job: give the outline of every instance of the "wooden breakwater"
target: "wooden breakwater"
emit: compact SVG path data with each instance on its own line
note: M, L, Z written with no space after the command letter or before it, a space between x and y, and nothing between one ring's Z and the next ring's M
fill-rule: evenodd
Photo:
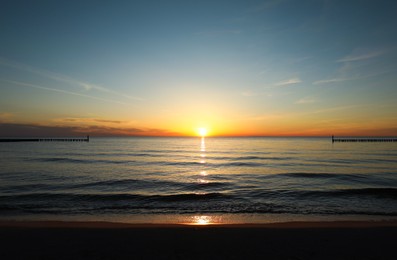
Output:
M397 142L397 137L336 137L332 136L332 143L337 142Z
M89 136L88 136L84 138L2 138L1 137L0 142L89 142Z

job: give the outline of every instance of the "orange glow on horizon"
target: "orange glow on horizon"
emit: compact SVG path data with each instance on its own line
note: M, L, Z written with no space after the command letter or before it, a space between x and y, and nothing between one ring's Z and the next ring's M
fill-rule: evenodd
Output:
M117 118L73 117L57 118L49 120L36 120L36 122L28 120L7 121L3 124L10 124L13 128L13 134L16 136L27 136L32 134L26 126L34 127L39 132L43 132L54 131L53 135L72 136L89 135L93 137L106 136L137 136L182 137L186 136L193 137L250 137L254 136L275 137L287 137L291 136L312 137L319 136L330 137L331 135L338 136L397 136L397 129L392 121L380 121L376 124L372 123L354 122L348 122L341 120L336 122L312 123L312 121L318 120L317 116L312 118L303 118L297 117L300 121L295 118L290 117L261 120L240 118L227 120L221 117L216 119L214 114L213 118L198 118L194 116L182 118L184 119L176 118L170 120L156 118L140 123L134 122L129 118Z

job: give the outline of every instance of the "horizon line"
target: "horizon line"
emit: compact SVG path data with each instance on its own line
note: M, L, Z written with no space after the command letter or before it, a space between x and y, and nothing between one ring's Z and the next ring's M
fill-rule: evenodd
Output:
M126 138L130 137L134 138L138 137L159 138L325 138L356 137L397 137L397 135L336 135L211 135L207 136L191 135L92 135L88 134L86 135L34 135L4 136L0 136L0 139L17 138L46 138L44 137L53 138L78 137L86 137L88 136L94 138Z

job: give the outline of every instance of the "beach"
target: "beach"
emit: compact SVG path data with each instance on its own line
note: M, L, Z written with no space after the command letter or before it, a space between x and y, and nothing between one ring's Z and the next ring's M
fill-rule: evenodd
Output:
M1 248L0 253L0 259L396 259L395 240L397 236L397 221L294 222L265 224L195 225L165 224L129 224L105 222L22 221L0 221Z

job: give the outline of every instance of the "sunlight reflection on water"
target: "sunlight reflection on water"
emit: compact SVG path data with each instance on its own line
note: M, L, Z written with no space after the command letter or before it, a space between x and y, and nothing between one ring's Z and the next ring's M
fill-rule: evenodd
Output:
M205 157L206 159L206 153L205 155L206 150L205 143L205 137L203 137L201 138L200 151L201 151L200 156L201 157L200 162L204 167L206 163ZM200 184L208 184L209 182L208 180L201 178L200 178L196 181ZM208 175L207 171L203 170L198 174L201 176L208 176Z
M203 136L201 139L201 151L204 152L206 151L205 140L205 139Z
M45 143L8 144L0 147L0 203L10 216L41 216L50 219L70 218L69 214L75 214L82 218L92 218L144 223L181 223L212 224L266 222L288 220L304 219L326 213L334 219L351 214L367 215L368 219L374 219L376 213L381 218L396 218L396 205L391 201L395 198L397 154L396 147L391 144L331 144L327 138L201 138L93 138L89 144L55 143Z
M201 171L200 174L202 176L207 176L208 175L207 171Z
M208 180L202 179L198 179L198 182L202 184L207 184L210 182Z
M194 225L206 225L217 224L221 224L222 222L222 217L220 216L216 216L200 215L196 215L198 216L193 216L190 218L188 223L185 224Z

